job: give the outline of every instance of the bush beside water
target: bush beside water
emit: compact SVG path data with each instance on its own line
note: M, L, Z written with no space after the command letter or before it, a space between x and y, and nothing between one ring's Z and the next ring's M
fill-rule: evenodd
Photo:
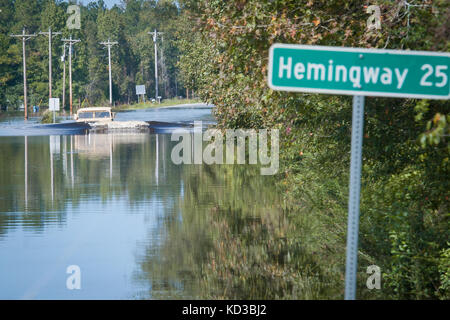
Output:
M41 119L40 122L40 123L45 124L52 124L53 122L53 111L46 110L43 114ZM59 117L57 112L55 115L55 123L59 123L60 121Z

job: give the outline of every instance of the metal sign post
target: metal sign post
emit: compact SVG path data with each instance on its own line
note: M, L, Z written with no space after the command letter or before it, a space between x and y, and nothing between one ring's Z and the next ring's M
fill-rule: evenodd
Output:
M59 98L50 98L49 101L49 110L52 111L53 111L53 123L55 123L55 112L60 110L60 102Z
M359 221L360 199L360 185L361 177L362 155L363 126L364 120L364 108L365 96L353 96L353 103L351 149L351 154L349 190L348 216L347 237L346 262L345 291L345 300L354 300L356 296L356 283L357 265L358 243Z

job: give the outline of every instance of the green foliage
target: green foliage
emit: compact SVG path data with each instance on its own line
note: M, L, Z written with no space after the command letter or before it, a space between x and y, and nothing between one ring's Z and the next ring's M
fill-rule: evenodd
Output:
M186 82L191 82L202 99L217 105L215 112L220 128L279 128L282 132L279 184L285 189L286 199L298 216L310 214L315 216L324 241L336 255L343 254L345 246L349 155L351 124L351 101L350 97L274 92L267 87L268 49L272 43L294 43L354 47L449 51L448 27L450 12L449 1L405 2L378 1L382 16L382 30L367 31L368 14L360 1L305 1L302 6L296 1L283 0L267 1L248 0L224 1L187 1L182 2L190 21L196 21L196 34L187 34L181 42L181 54L180 63ZM448 248L449 147L448 143L449 101L373 98L368 97L366 101L361 203L360 260L358 298L442 298L448 277L444 253ZM384 274L382 291L370 293L365 286L365 266L377 264ZM291 224L298 227L302 223L291 217ZM339 268L344 268L344 263L336 258ZM224 298L235 297L235 293L229 292ZM263 259L259 263L271 263Z
M441 285L439 288L441 296L442 299L446 299L446 300L450 299L450 248L447 248L442 250L440 259L439 264L440 279ZM446 243L448 244L446 245L450 247L450 243Z
M46 110L43 114L41 120L39 121L43 124L49 124L53 123L53 112L48 110ZM56 115L55 116L55 121L56 123L60 122L60 121Z

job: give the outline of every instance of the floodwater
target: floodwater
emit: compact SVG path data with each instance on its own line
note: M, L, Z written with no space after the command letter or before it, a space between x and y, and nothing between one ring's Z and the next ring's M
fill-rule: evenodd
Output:
M263 206L273 206L273 196L262 197L264 189L271 189L270 177L260 175L257 169L240 166L175 165L171 160L171 151L176 142L172 142L168 133L159 134L144 132L90 133L84 130L75 134L71 131L36 129L37 121L32 119L26 125L19 116L3 117L0 121L0 299L165 299L198 297L199 271L214 243L208 224L211 212L223 205L232 211L234 206L245 207L249 215L257 215ZM189 123L199 119L209 123L215 122L210 107L197 106L146 110L118 113L117 120L138 120ZM75 274L67 272L69 266L80 267L74 283L80 283L81 289L69 289L67 283Z

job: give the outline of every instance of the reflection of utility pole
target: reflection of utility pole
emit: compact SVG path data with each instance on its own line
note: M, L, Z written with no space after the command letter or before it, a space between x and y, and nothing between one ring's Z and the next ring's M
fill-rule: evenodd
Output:
M27 210L28 204L28 138L29 137L25 136L25 156L24 154L25 160L25 211Z
M111 47L118 44L118 42L111 42L108 38L108 41L106 42L102 42L100 43L108 48L109 69L109 85L110 101L110 105L112 105L112 80L111 61Z
M11 35L11 37L22 38L23 52L23 68L24 88L24 117L26 121L28 119L27 110L27 85L26 64L26 41L27 41L32 38L37 36L36 34L28 35L26 33L25 28L23 28L22 34L16 35Z
M82 40L78 40L72 39L72 36L70 36L70 39L62 39L62 41L69 44L69 85L70 105L70 116L72 116L73 105L73 101L72 82L72 48L73 44L75 44L81 41Z
M113 135L108 135L110 144L110 186L112 182L113 165Z
M64 176L67 177L67 136L64 136L63 143L63 166Z
M48 32L41 32L38 34L43 35L47 35L49 39L49 99L53 98L52 97L52 40L53 36L60 35L63 33L59 32L52 32L52 30L50 26Z
M158 187L159 183L159 136L157 133L155 137L156 143L155 147L156 151L156 157L155 172L156 184Z
M50 136L49 139L49 145L50 157L50 161L51 181L51 195L52 205L53 207L54 197L54 180L53 165L53 161L52 144L52 137L54 136Z
M70 136L71 148L71 181L72 189L74 186L74 167L73 146L73 135Z
M157 42L157 37L164 34L161 32L157 32L156 28L154 31L155 32L148 32L149 35L150 33L153 37L154 46L155 54L155 99L159 101L160 101L158 98L158 65Z

